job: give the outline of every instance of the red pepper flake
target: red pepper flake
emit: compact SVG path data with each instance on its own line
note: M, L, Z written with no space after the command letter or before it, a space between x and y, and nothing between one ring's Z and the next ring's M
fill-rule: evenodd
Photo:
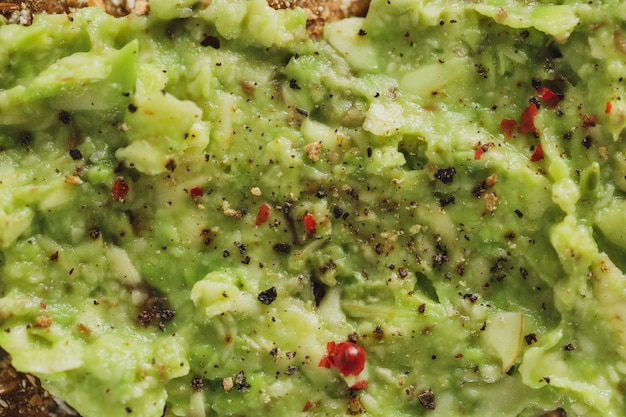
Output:
M609 115L612 109L612 103L611 101L607 101L605 108L605 114Z
M359 380L349 387L350 390L361 390L365 389L368 385L368 380Z
M310 410L311 408L320 406L320 402L318 401L313 402L315 403L310 402L312 401L306 400L306 402L301 410L305 412Z
M587 115L583 115L583 123L582 127L586 129L588 129L596 126L598 122L598 119L596 115L589 116Z
M43 310L46 310L47 309L47 305L43 302L40 302L39 305Z
M114 201L123 202L129 191L129 187L125 181L123 177L117 177L113 186L111 190L111 194Z
M270 212L270 206L267 204L262 204L259 208L259 210L256 217L256 225L259 226L266 222L268 220Z
M518 133L531 133L536 134L538 133L534 123L534 117L537 115L538 111L537 105L531 102L522 113L521 118L521 123L518 129Z
M201 188L199 187L194 187L189 190L190 195L192 198L201 197L203 196L203 192Z
M543 151L542 146L541 144L537 144L533 154L532 154L530 159L532 162L536 162L540 160L544 159L544 155Z
M513 130L517 123L517 121L512 119L504 118L500 123L500 127L502 131L507 138L511 138L513 133Z
M482 155L484 154L484 150L481 148L477 148L474 153L474 160L480 160Z
M463 354L461 353L459 353L455 355L456 360L457 359L459 359L463 358Z
M314 217L311 213L306 213L303 218L303 223L306 230L310 233L315 233L316 231L316 221Z
M548 105L548 109L555 109L560 101L560 97L555 93L549 89L544 87L538 87L537 91L539 98Z
M314 407L314 405L311 401L307 400L304 407L303 407L302 411L305 412Z
M327 368L336 367L343 376L356 375L363 371L365 364L365 350L354 342L342 342L337 344L333 341L327 342L327 354L320 361L318 366Z

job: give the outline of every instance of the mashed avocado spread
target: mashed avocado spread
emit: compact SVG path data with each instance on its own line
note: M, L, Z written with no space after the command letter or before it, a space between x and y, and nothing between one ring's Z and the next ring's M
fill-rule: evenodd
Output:
M626 1L469 1L373 0L366 18L351 18L328 24L321 39L308 38L304 10L273 10L262 0L238 1L152 0L150 15L114 18L93 7L67 15L39 15L29 27L0 24L0 346L10 352L15 368L39 376L46 387L88 417L159 416L587 416L620 417L626 416L626 153L623 142L626 119Z

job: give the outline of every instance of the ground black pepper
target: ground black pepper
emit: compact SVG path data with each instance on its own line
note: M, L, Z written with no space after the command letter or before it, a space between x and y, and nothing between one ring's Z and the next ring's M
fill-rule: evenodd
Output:
M269 305L274 302L277 296L277 292L275 287L272 287L266 290L265 290L258 294L257 299L262 303L266 305Z

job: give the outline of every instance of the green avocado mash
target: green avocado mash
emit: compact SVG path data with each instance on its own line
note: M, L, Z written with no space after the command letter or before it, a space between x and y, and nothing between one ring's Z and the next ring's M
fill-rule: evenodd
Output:
M115 18L94 7L66 15L39 15L30 27L0 24L0 346L10 352L15 368L41 377L44 386L87 417L234 416L622 416L626 415L626 149L622 146L626 124L626 2L618 0L564 1L373 0L366 18L350 18L326 25L322 40L308 38L304 10L273 10L262 0L152 0L150 15Z

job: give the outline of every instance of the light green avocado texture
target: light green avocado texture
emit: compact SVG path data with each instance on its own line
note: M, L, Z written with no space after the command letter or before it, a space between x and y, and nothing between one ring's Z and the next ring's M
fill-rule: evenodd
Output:
M87 417L334 416L539 416L559 408L569 416L626 416L626 275L626 160L624 151L626 51L626 3L621 1L373 0L367 16L328 23L321 38L308 37L305 10L273 10L263 0L151 1L149 15L114 18L93 7L67 15L38 15L29 28L0 22L0 346L11 354L15 368L39 376L45 387ZM349 341L363 347L366 365L358 375L343 375L340 366L325 367L331 345Z

